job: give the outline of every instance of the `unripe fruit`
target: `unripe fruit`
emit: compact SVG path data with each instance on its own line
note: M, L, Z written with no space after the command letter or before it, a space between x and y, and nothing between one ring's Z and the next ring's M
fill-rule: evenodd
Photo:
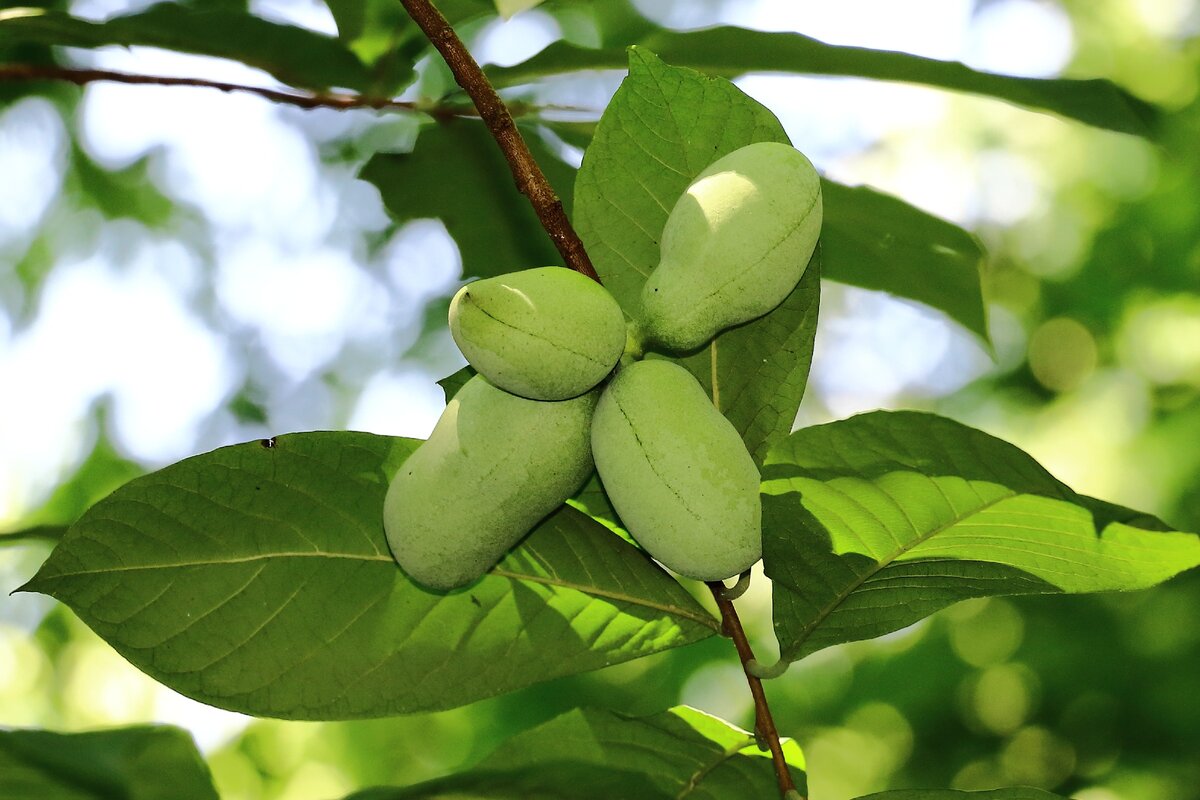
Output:
M767 142L749 145L722 157L699 174L672 209L661 236L660 261L643 287L639 319L649 340L665 349L681 352L693 350L708 342L724 329L762 316L780 304L800 281L815 248L823 217L819 175L804 155L788 145Z
M592 424L592 449L597 470L612 503L631 535L657 560L682 575L701 580L719 580L742 573L761 557L761 505L759 496L760 474L734 426L714 407L695 378L682 366L663 360L645 360L624 367L603 391Z
M448 590L477 580L543 518L573 495L592 471L588 431L599 391L556 403L531 400L500 390L478 375L468 381L450 401L430 436L403 464L389 486L384 505L384 527L394 558L412 579L430 588Z
M449 317L451 334L469 363L498 387L531 399L560 400L581 395L603 380L619 360L626 343L626 322L621 308L604 287L579 273L559 266L520 271L470 283L460 289L451 302Z

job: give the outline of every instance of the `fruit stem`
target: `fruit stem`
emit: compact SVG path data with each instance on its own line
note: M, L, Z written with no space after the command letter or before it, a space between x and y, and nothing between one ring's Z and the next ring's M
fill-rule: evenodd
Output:
M581 241L568 220L560 200L526 145L508 109L444 16L427 0L399 0L410 16L445 60L457 82L466 92L499 145L508 163L519 191L528 198L542 224L569 268L600 282Z
M718 581L707 583L721 613L724 633L732 639L739 656L754 702L756 714L755 736L765 741L771 753L781 796L787 800L806 800L797 790L782 748L782 744L766 699L761 680L750 671L750 664L756 664L752 650L732 601L728 598L724 584Z

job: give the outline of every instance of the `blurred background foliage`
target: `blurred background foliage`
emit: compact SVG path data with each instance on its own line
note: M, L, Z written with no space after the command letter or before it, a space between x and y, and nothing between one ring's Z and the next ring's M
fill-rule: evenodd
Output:
M429 118L411 113L308 111L201 89L0 82L0 532L29 532L0 553L0 588L10 591L32 575L59 533L90 503L134 475L221 445L293 430L348 428L424 436L442 407L437 380L462 365L444 329L445 302L463 277L459 251L446 233L479 220L468 158L445 166L463 200L444 225L420 214L432 175L416 175L389 200L356 175L373 153L411 151ZM798 422L806 425L877 407L933 409L1014 441L1077 490L1159 514L1181 530L1200 529L1200 5L1194 0L967 0L897 4L860 0L822 7L773 1L638 2L635 6L550 1L505 21L467 0L450 4L480 60L514 64L560 36L592 44L657 25L687 28L720 22L799 31L830 42L903 50L1012 74L1107 77L1166 110L1153 142L1085 127L978 97L862 80L750 75L737 82L778 114L794 140L831 178L876 186L971 229L989 248L984 284L996 357L933 311L870 292L827 284L812 379ZM835 800L890 787L1037 785L1082 800L1194 800L1200 797L1200 574L1193 572L1151 592L1117 596L998 599L967 602L892 636L817 653L768 686L779 727L805 748L813 797ZM223 798L319 799L377 783L405 784L448 773L477 761L502 739L581 703L646 714L684 701L748 727L750 701L730 646L720 639L438 714L351 723L258 721L194 704L145 678L48 597L16 594L0 603L0 724L75 730L154 720L187 726L208 757ZM403 86L422 47L402 26L394 2L236 1L210 5L333 33L340 27L382 91ZM511 98L563 185L620 75L584 72L514 89ZM142 48L59 52L71 64L269 85L269 76L238 64ZM770 648L769 591L761 577L740 605L764 661ZM406 97L461 104L439 62L424 58ZM75 0L71 13L99 20L134 8L123 0ZM46 63L50 50L0 41L0 62ZM464 242L464 258L487 261L487 242ZM532 267L487 263L474 270ZM498 3L507 13L534 3Z

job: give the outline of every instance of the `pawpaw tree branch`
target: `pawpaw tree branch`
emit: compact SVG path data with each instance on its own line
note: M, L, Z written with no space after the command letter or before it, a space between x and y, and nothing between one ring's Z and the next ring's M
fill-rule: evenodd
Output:
M485 76L479 66L443 15L427 0L399 0L410 16L445 60L457 82L469 96L500 147L509 165L519 191L527 197L567 266L599 282L598 277L581 241L567 218L561 202L530 152L515 124L509 110Z
M134 74L100 69L73 68L50 65L13 63L0 65L0 81L59 81L81 86L96 82L113 82L132 85L181 86L215 89L224 92L237 92L253 94L275 102L308 109L325 108L344 110L361 108L418 111L434 117L479 117L473 107L426 106L419 103L388 98L349 94L306 94L198 78Z
M570 267L600 282L583 246L566 217L559 200L525 144L507 108L451 26L428 0L400 0L403 6L443 57L460 85L472 100L507 159L519 189L530 200L542 223ZM722 582L707 583L721 613L723 634L732 639L743 667L756 709L756 735L765 741L771 753L781 796L787 800L804 800L795 787L760 679L750 672L748 665L754 662L754 655L731 599Z
M803 798L796 789L766 697L761 680L750 671L749 665L755 661L754 654L742 626L740 619L727 590L723 583L718 581L707 583L721 614L723 622L723 633L732 639L742 665L754 702L756 714L755 734L766 742L771 754L781 794L784 798Z

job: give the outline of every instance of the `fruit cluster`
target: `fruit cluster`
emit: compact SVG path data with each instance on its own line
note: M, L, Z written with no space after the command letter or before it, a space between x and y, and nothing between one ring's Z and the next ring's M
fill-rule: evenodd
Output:
M433 589L450 590L478 579L543 518L577 492L594 468L623 524L650 555L679 574L701 580L719 580L742 573L761 557L761 513L758 470L733 425L715 408L696 379L678 363L662 358L641 359L646 350L678 355L704 346L723 330L764 315L781 303L799 282L816 245L823 219L819 177L806 157L786 144L758 143L732 152L701 172L672 209L663 232L660 264L651 272L631 323L605 288L578 273L559 267L530 269L468 284L453 298L448 319L454 340L477 373L450 401L429 438L407 459L388 487L384 510L385 531L395 559L412 579Z

